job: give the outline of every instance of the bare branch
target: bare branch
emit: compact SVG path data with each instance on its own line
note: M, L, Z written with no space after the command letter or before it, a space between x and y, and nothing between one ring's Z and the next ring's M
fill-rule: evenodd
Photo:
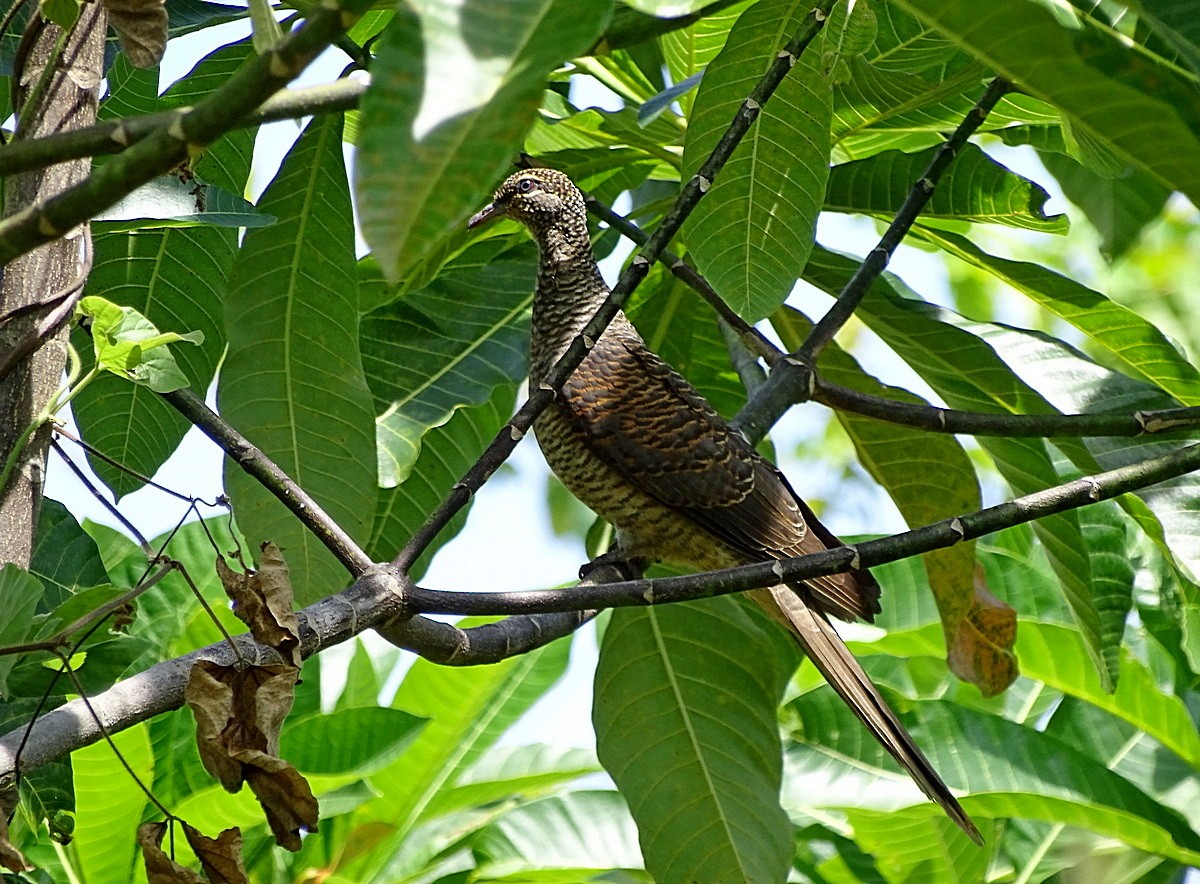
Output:
M887 230L844 287L833 307L814 327L803 344L774 368L766 384L753 396L733 422L754 442L758 441L790 406L807 398L811 389L811 376L819 354L848 320L874 282L887 266L891 256L933 194L936 184L959 150L979 127L995 105L1012 87L1005 79L997 77L991 83L985 93L936 153L921 178L915 182Z
M1054 514L1106 500L1190 473L1200 468L1200 443L1139 463L1076 480L968 514L941 521L892 536L797 557L687 576L636 580L590 587L522 592L444 592L413 586L405 597L409 609L426 613L476 615L527 614L668 603L730 594L786 582L793 583L819 576L866 568L926 553Z

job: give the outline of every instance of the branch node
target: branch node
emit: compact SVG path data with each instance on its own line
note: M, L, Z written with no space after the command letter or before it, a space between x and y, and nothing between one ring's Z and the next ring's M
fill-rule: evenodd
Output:
M945 409L937 408L935 411L936 416L940 429L945 430L947 426L947 413Z
M812 11L812 15L817 22L823 22L827 19L827 14L823 10L819 8L814 8Z
M966 538L966 530L964 525L960 518L956 517L949 521L949 527L951 531L958 535L958 540L960 541Z
M109 138L114 142L123 147L127 147L131 141L129 133L123 121L115 127Z
M184 120L186 113L181 111L169 125L167 129L168 136L177 141L186 144L188 139L184 127Z
M772 571L778 579L782 582L784 581L784 571L782 561L777 560L772 563Z
M1099 484L1095 478L1087 475L1080 480L1088 486L1088 498L1094 501L1099 501L1101 498L1102 490Z
M61 235L61 231L57 229L49 217L44 214L39 214L37 226L40 233L50 238L56 238Z
M289 77L292 71L293 66L280 51L275 50L270 53L269 66L269 73L274 77L283 79Z
M596 342L594 338L588 335L584 334L581 338L584 348L590 351L590 350L594 348Z
M786 49L784 49L777 54L777 58L782 59L786 59L790 68L794 66L797 60L795 55Z
M642 597L648 605L653 605L656 599L653 586L652 584L642 593Z
M709 179L697 174L695 178L696 183L699 190L702 194L707 192L712 183Z
M935 185L934 181L927 177L923 177L919 182L920 185L926 192L931 194L935 190Z
M525 431L510 423L509 430L510 437L514 442L518 442L525 436Z
M747 111L751 113L757 113L761 107L760 103L756 101L752 98L748 97L744 102L744 106Z
M651 262L643 255L639 253L631 261L631 266L635 266L641 268L648 268Z
M861 570L862 564L861 555L856 545L849 544L845 546L851 551L850 568L855 571Z

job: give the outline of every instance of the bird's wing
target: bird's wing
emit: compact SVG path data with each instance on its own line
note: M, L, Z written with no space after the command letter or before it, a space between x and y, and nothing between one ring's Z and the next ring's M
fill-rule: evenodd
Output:
M692 385L634 336L605 335L564 386L558 407L585 446L634 486L690 519L752 562L819 551L840 544L801 502L780 473L757 454L744 437L730 427ZM867 572L815 578L806 582L821 608L844 619L871 619L878 610L879 587Z

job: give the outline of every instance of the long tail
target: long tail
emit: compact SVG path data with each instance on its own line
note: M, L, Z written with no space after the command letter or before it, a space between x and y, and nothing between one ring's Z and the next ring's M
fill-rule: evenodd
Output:
M751 593L752 597L774 617L783 619L817 668L860 720L906 771L928 797L942 807L949 817L978 845L984 844L979 831L913 740L885 700L823 614L808 605L796 591L785 585Z

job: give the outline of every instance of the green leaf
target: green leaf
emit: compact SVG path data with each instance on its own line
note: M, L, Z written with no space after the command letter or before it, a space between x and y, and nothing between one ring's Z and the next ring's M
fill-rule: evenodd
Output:
M128 194L92 219L102 225L98 231L108 232L150 228L191 226L206 224L220 227L247 228L266 226L275 222L276 218L259 212L253 204L225 189L190 176L180 177L172 174L158 177Z
M400 710L383 707L360 707L307 717L294 721L289 720L280 735L280 755L292 763L302 774L349 774L365 776L388 765L407 747L419 732L425 720Z
M4 598L5 617L0 619L0 647L23 643L29 635L35 612L45 589L36 576L12 563L6 563L0 570L0 598ZM12 654L0 656L0 698L9 699L7 683L8 675L19 658Z
M69 31L78 19L80 14L80 5L79 0L40 0L39 7L43 17L54 23L64 30Z
M278 21L275 16L270 0L249 0L249 10L253 31L253 44L256 51L260 54L264 54L274 49L283 38L283 32Z
M281 169L262 197L261 206L283 220L270 227L248 231L234 267L226 302L229 353L221 373L218 399L223 415L308 492L351 537L366 539L376 492L370 397L363 375L358 348L358 296L352 220L342 152L340 117L330 115L314 119L286 158ZM226 483L240 527L253 547L273 539L286 553L298 607L307 605L344 585L345 573L329 551L256 481L227 460Z
M404 482L417 462L423 437L433 428L444 425L457 408L487 403L498 386L517 384L526 375L528 327L536 270L524 249L522 261L495 261L486 266L457 269L453 263L426 287L364 316L360 330L364 369L380 414L376 421L376 440L380 486L388 489ZM471 248L461 257L464 265L471 264Z
M887 869L890 881L986 881L992 850L981 849L952 821L943 815L932 816L922 807L889 810L885 812L866 810L847 810L847 820L853 828L855 842L871 855L881 868ZM977 820L986 845L994 845L996 829L986 820Z
M379 494L371 536L366 548L374 560L391 559L432 513L506 423L511 414L516 395L516 386L499 387L491 400L481 406L456 410L447 422L429 431L423 441L422 449L407 479L394 489L382 489ZM455 536L466 521L469 506L458 513L423 555L418 566L411 571L412 579L418 579L437 550Z
M1111 77L1089 61L1096 48L1084 44L1095 32L1070 32L1059 24L1048 11L1024 0L996 0L983 13L973 0L897 0L897 4L1030 94L1060 108L1073 130L1097 141L1122 160L1146 168L1168 187L1181 190L1194 201L1200 201L1200 171L1190 159L1200 151L1200 143L1177 107L1155 95ZM1118 44L1106 41L1105 49Z
M1075 327L1106 352L1124 372L1158 386L1184 405L1200 405L1200 373L1159 329L1136 313L1072 279L1035 264L1007 259L988 254L966 238L942 231L922 228L920 235L956 257L995 276Z
M916 705L915 716L903 716L911 733L952 788L966 790L963 806L976 818L1012 817L1064 823L1115 838L1137 848L1192 863L1200 859L1200 837L1179 813L1159 803L1102 764L1057 739L1005 719L946 702L928 701ZM788 746L785 803L796 811L847 807L883 811L909 807L935 817L942 815L906 778L901 778L886 752L854 721L852 714L828 687L806 693L787 707L799 717L805 743Z
M628 873L642 870L643 864L637 841L637 830L620 795L610 791L580 791L532 802L509 811L482 830L474 841L474 849L481 859L473 880L486 881L504 880L572 884L606 873L605 878L623 870L622 882L650 880L639 874Z
M490 0L470 4L460 15L441 3L421 2L416 13L401 8L383 32L372 71L372 85L363 102L356 185L362 230L387 278L397 280L487 200L490 189L518 151L540 105L546 75L566 59L586 51L601 34L612 10L609 2L579 4L565 0Z
M691 14L711 3L711 0L625 0L625 4L640 12L662 18L675 18Z
M593 715L599 756L625 798L637 823L646 867L656 880L782 880L792 855L791 828L777 801L781 777L776 706L783 677L766 635L733 598L658 607L617 609L605 632L596 676Z
M996 224L1051 233L1066 233L1069 224L1065 215L1046 216L1043 208L1049 195L1037 184L1010 171L972 144L966 144L958 153L922 213L922 217ZM824 206L829 211L890 216L897 212L915 183L921 179L935 151L931 149L916 154L888 151L863 160L838 165L831 168Z
M1116 691L1111 694L1103 689L1093 669L1083 665L1083 642L1076 631L1067 627L1022 619L1018 632L1017 647L1024 675L1070 695L1077 697L1131 724L1171 750L1200 771L1200 739L1187 708L1181 698L1163 692L1150 671L1127 651L1122 649L1120 660L1120 675Z
M684 236L697 267L740 315L754 321L773 312L790 292L807 259L828 176L831 100L829 83L822 77L816 52L805 52L786 76L685 226ZM811 5L800 2L757 3L739 18L719 56L708 66L693 108L684 150L684 178L693 176L711 152L750 91L811 10Z
M96 881L133 881L136 853L136 828L142 820L148 797L130 778L131 774L147 786L153 781L154 762L147 725L142 723L112 734L112 739L129 770L118 759L109 744L103 740L78 750L73 755L74 785L76 800L76 824L69 854L79 880Z
M660 38L663 55L672 82L681 83L704 71L721 50L734 23L749 6L750 2L738 2L728 7L704 16L688 27L671 31ZM678 99L686 117L690 118L695 94L689 92L682 95Z
M221 295L236 252L236 232L214 228L198 227L95 234L95 260L86 291L132 308L164 327L202 331L205 340L198 346L178 348L173 355L198 392L209 387L226 344L221 314ZM102 375L72 400L72 410L89 443L139 474L151 477L181 441L190 424L151 390ZM96 473L120 496L142 487L142 481L93 456L88 459ZM93 350L83 331L73 333L73 343L81 353Z
M159 393L165 393L187 386L188 380L165 345L184 342L200 345L204 339L203 332L198 330L185 333L161 332L142 314L130 307L122 307L98 296L87 296L81 300L76 310L77 315L90 317L92 321L91 333L96 361L100 368Z
M515 747L495 747L482 757L458 778L455 786L440 791L431 801L427 812L431 816L493 804L517 797L527 799L540 796L586 775L599 772L601 768L593 753L588 750L538 744Z
M419 658L412 666L393 700L393 707L430 720L396 762L371 776L370 783L383 794L377 803L380 813L396 825L399 838L411 836L417 823L431 814L431 806L440 793L453 785L531 705L561 678L565 670L570 641L559 641L528 654L486 666L470 667L443 667Z
M85 532L64 505L50 498L42 498L38 526L29 571L41 581L45 591L38 607L41 614L61 604L76 587L97 585L109 579L95 541Z

